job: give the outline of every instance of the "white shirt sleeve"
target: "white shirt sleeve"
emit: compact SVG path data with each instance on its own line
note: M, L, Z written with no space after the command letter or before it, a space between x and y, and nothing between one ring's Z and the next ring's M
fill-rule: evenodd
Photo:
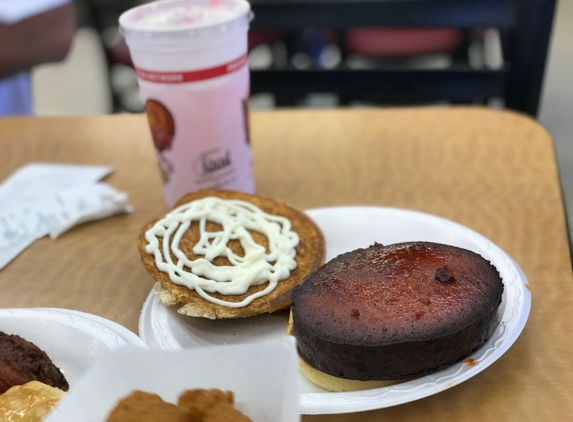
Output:
M70 2L70 0L0 0L0 24L7 24L9 25L42 13Z

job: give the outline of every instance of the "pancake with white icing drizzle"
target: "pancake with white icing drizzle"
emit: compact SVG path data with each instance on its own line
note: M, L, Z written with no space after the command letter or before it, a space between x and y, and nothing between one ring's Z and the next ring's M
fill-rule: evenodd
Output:
M204 299L223 306L236 307L246 306L256 298L270 293L277 285L279 281L288 278L291 270L296 269L295 248L299 242L299 236L292 231L290 221L283 217L267 214L257 207L245 201L235 200L225 200L215 197L205 197L180 206L155 223L145 234L148 244L144 250L154 255L157 268L168 273L172 282L197 291ZM191 261L179 247L182 236L189 228L193 220L199 223L200 239L193 249L193 253L205 256ZM240 302L229 302L209 296L206 292L218 292L225 295L236 295L246 293L250 285L258 285L268 283L265 289L249 296ZM267 236L270 252L266 253L265 247L256 243L249 232L249 228ZM234 253L228 246L229 240L238 240L244 252L244 257ZM219 256L225 256L233 265L220 267L213 264L212 259ZM214 232L206 231L206 221L221 224L222 230ZM175 256L176 260L171 259L171 253Z
M144 266L157 282L156 292L166 305L181 304L178 312L191 316L211 318L239 318L282 309L290 305L290 291L311 271L324 263L325 251L324 239L318 227L306 214L280 202L238 192L205 190L184 196L164 218L146 225L139 239L139 249Z

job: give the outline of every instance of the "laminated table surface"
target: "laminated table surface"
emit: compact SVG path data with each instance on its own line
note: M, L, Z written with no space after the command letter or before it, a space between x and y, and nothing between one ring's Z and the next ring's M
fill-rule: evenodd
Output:
M514 345L489 368L460 385L424 399L394 407L361 413L302 417L304 421L476 421L562 420L573 413L573 360L571 356L570 324L573 319L573 284L567 229L554 148L549 134L532 119L516 113L478 108L416 108L404 109L281 110L251 113L251 131L257 194L288 202L302 209L343 205L376 205L416 210L450 219L484 235L510 255L525 272L532 295L531 313L525 329ZM112 165L116 171L104 180L128 194L136 212L82 225L54 240L41 238L0 272L0 307L52 307L73 309L98 315L119 323L137 333L139 314L153 282L140 263L136 242L142 226L166 212L161 190L161 180L146 119L142 114L85 117L0 119L0 181L21 166L34 161Z

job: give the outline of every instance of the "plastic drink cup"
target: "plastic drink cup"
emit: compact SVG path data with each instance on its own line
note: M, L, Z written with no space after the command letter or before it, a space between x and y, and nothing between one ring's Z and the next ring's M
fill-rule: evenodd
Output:
M144 100L158 163L164 183L164 193L167 205L171 206L184 194L206 188L226 189L254 193L254 188L248 119L249 73L247 62L247 40L250 6L246 0L169 0L151 3L129 10L120 16L119 22L129 48L136 71L141 94Z

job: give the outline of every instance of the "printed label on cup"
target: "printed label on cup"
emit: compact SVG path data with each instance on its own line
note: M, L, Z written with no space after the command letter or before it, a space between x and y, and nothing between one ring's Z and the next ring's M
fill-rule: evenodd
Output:
M241 68L246 65L248 56L245 53L244 55L228 63L214 67L206 69L183 72L158 72L145 70L137 67L135 68L137 76L141 79L146 81L169 84L174 83L180 83L195 82L213 78L231 73Z
M170 206L185 193L207 188L215 188L253 192L254 186L248 124L249 73L245 55L227 63L205 69L183 72L154 72L136 67L141 93L146 102L146 110L159 165L164 183L164 190L167 202Z

